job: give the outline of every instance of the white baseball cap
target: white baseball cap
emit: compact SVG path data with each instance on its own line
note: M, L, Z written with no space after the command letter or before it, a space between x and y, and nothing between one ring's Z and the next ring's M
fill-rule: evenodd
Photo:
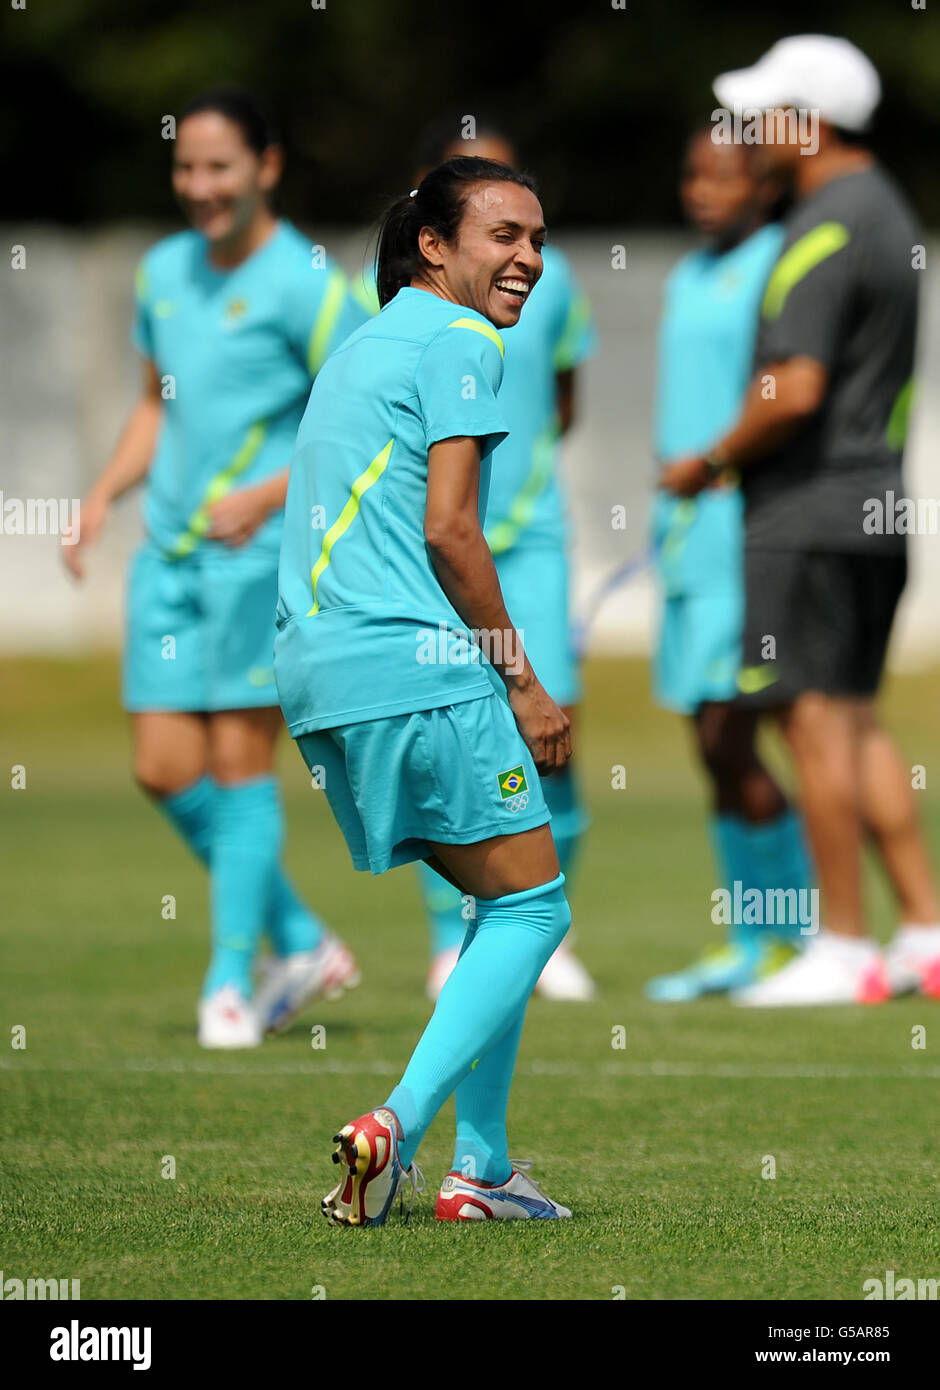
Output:
M752 67L725 73L715 79L713 89L719 101L728 109L769 110L780 106L817 110L821 119L840 128L857 132L867 129L881 95L880 80L875 67L859 49L843 38L813 34L788 37L777 42Z

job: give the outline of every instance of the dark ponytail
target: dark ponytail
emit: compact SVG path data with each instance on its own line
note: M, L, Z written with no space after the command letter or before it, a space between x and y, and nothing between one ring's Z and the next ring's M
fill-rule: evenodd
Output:
M238 86L224 85L206 90L191 101L179 117L179 124L192 115L205 112L213 112L221 115L239 127L246 144L258 155L271 146L279 143L278 133L268 114L258 100L248 91Z
M422 181L414 195L399 197L388 206L381 220L376 257L376 276L379 301L382 308L419 272L425 263L418 246L418 237L422 227L429 226L445 241L452 242L456 240L466 200L473 185L483 182L510 182L537 194L535 182L531 177L499 162L468 156L459 156L447 160L430 171Z

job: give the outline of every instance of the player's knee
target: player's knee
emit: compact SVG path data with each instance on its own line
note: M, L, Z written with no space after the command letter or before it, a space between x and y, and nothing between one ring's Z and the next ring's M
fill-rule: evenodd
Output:
M560 887L545 897L545 906L547 910L546 933L551 939L553 952L561 943L572 924L572 916L569 904L563 888Z
M220 745L213 748L210 753L209 770L214 781L220 786L234 786L252 779L268 771L267 766L259 767L255 761L248 757L243 749L237 746Z
M552 953L562 941L571 924L572 914L562 885L545 891L526 890L523 902L513 901L515 895L485 904L480 900L477 904L477 930L498 929L507 924L526 928Z
M205 769L182 766L165 754L148 751L140 751L135 755L133 773L138 786L148 795L159 798L169 796L198 780Z
M753 742L741 733L728 728L699 729L698 736L700 756L713 781L720 786L739 782L743 774L752 764L755 758Z
M564 938L571 926L572 922L572 914L566 897L563 896L563 911L559 913L559 918L557 930L559 944Z

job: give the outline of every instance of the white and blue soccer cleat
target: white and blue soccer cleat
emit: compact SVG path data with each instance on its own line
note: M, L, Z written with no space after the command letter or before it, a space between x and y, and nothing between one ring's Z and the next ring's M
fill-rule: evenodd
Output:
M546 1219L571 1218L571 1211L546 1196L537 1182L528 1176L532 1160L511 1160L512 1176L502 1185L488 1185L454 1172L448 1173L443 1180L435 1205L435 1215L438 1220Z
M405 1171L397 1157L400 1134L397 1118L392 1111L382 1108L345 1125L332 1139L338 1145L332 1156L334 1163L345 1163L349 1171L321 1202L321 1211L332 1223L343 1226L375 1226L384 1224L395 1199L411 1186L413 1204L414 1196L424 1188L423 1176L415 1164ZM408 1219L411 1209L410 1204L404 1220Z
M335 936L327 934L315 949L272 959L266 965L266 970L255 997L254 1004L262 1032L268 1034L282 1031L313 999L322 998L330 1000L340 997L344 991L357 987L361 978L357 963L350 950Z

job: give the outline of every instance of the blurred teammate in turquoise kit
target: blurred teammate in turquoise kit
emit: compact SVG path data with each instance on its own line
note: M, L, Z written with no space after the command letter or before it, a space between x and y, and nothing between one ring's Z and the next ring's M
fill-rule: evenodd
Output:
M661 593L660 625L654 656L655 693L659 703L692 719L698 750L711 783L713 803L709 826L724 889L807 889L809 872L799 821L755 750L757 715L736 708L744 617L743 502L733 480L716 476L714 485L692 501L659 491L653 507L653 541ZM661 462L708 448L736 417L751 374L761 297L784 238L780 224L766 220L780 188L762 173L753 147L714 143L708 129L695 133L686 150L680 192L686 217L706 239L706 246L681 258L666 283L658 344L655 451ZM659 1001L680 1001L748 985L789 959L788 941L799 940L799 923L782 925L781 936L739 923L732 924L728 942L682 972L649 981L646 994Z
M82 506L82 537L70 556L73 572L82 574L82 550L95 540L113 499L146 478L143 513L146 538L133 560L128 587L123 697L133 717L136 777L211 871L213 950L199 1011L199 1041L209 1047L253 1046L318 992L356 982L356 966L350 954L299 900L279 865L284 824L272 762L280 719L273 669L276 575L289 459L311 383L331 350L365 319L338 267L268 206L281 169L282 155L264 114L247 92L219 88L195 100L179 119L174 147L173 186L193 229L166 238L147 251L138 269L133 343L144 358L145 391L102 475ZM270 932L275 954L264 984L254 1000L253 963L262 930Z
M507 608L546 689L571 719L582 693L570 622L570 578L567 548L569 527L560 469L559 440L575 420L575 370L592 355L597 343L590 308L563 253L549 243L543 249L543 271L517 324L503 331L505 355L500 404L510 435L493 451L485 529ZM482 157L516 167L516 153L509 140L488 123L443 118L429 127L417 144L415 184L437 163L452 156ZM432 930L428 994L435 999L457 959L467 924L460 895L424 864L418 865L422 891ZM562 868L569 882L579 842L589 820L579 798L574 767L570 764L543 780L542 789L552 815L552 831ZM594 997L593 981L566 941L548 963L536 989L549 998L578 1001ZM354 285L354 292L373 313L379 310L373 275L367 271Z
M474 904L461 953L400 1082L383 1105L339 1129L335 1157L347 1170L323 1202L324 1214L342 1225L381 1224L408 1175L423 1135L448 1095L456 1093L457 1129L454 1168L444 1179L435 1210L439 1219L561 1218L571 1214L548 1198L507 1155L506 1106L529 995L571 921L539 774L562 768L571 754L570 721L540 683L505 606L483 529L493 450L507 432L498 398L503 370L502 329L516 323L542 270L543 214L531 180L500 162L458 157L431 170L412 196L397 198L385 213L379 245L377 282L382 311L343 343L314 383L292 462L280 567L275 669L285 718L311 773L319 777L356 866L374 873L421 858ZM310 516L323 510L326 531L311 530Z

